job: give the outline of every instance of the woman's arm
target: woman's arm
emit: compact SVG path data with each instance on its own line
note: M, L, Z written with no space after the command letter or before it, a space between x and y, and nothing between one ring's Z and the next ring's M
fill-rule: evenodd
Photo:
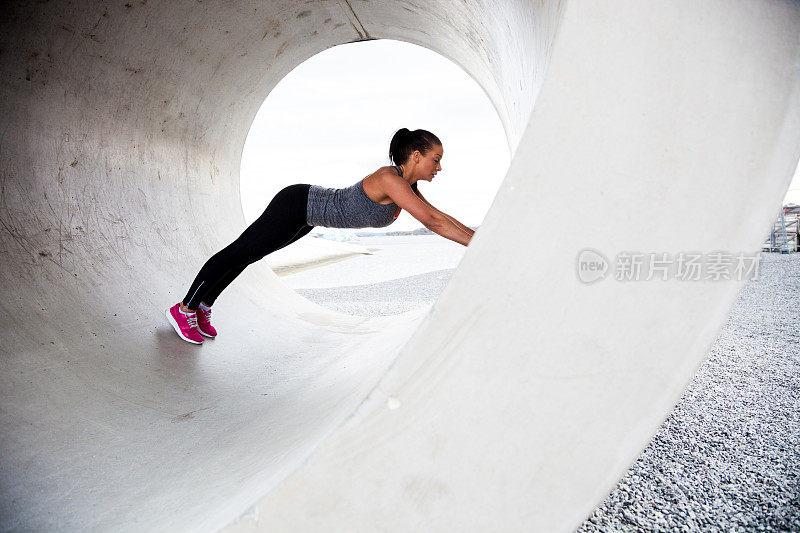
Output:
M407 211L427 228L436 233L446 238L467 246L473 236L457 225L447 216L432 207L417 196L406 181L394 173L381 173L380 182L385 192L398 206Z
M475 231L461 223L453 217L439 210L435 207L423 196L421 192L417 188L416 193L419 198L431 208L440 213L449 219L449 220L463 231L467 233L471 238Z

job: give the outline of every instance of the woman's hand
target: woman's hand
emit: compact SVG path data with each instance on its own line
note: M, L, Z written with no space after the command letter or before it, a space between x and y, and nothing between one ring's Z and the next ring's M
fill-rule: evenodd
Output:
M473 231L465 227L447 215L436 209L416 194L406 180L392 172L380 173L378 182L386 194L396 204L407 211L424 226L437 234L466 246L470 243Z

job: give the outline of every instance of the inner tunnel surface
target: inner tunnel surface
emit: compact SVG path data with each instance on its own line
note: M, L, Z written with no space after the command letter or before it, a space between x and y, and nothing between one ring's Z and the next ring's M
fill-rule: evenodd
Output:
M204 260L238 235L244 225L239 202L238 166L247 129L267 93L294 66L330 46L383 36L443 47L465 30L472 35L472 47L452 47L453 59L478 67L508 51L489 45L494 29L464 9L457 21L442 26L444 12L423 21L411 3L388 3L362 18L385 18L408 28L376 27L368 33L348 2L238 2L210 7L193 2L108 4L101 2L33 4L22 2L4 5L2 48L3 94L2 323L9 328L3 336L2 503L3 528L115 528L221 526L234 518L292 468L363 399L416 327L425 310L391 319L336 316L285 289L268 268L253 264L218 304L218 317L227 334L198 350L177 341L161 322L162 309L178 298ZM499 92L490 68L477 74L497 101ZM516 83L514 102L533 99L526 79L525 94ZM507 128L519 130L525 123L504 113ZM488 19L514 18L513 8Z
M580 2L340 2L126 3L6 3L0 35L2 133L1 280L2 522L4 528L190 529L223 527L256 502L264 524L311 529L409 525L569 529L596 504L655 431L715 337L740 286L733 284L673 287L652 285L584 287L573 276L578 247L755 250L798 160L798 5L789 2L669 3L656 8ZM516 157L491 211L435 308L390 318L362 318L331 314L283 287L268 268L254 264L216 306L225 335L199 350L179 342L162 321L163 308L177 300L202 263L244 228L238 192L238 166L248 127L269 90L298 63L333 45L373 38L399 39L431 48L465 67L493 100ZM523 221L534 228L521 239L507 230ZM565 224L560 216L568 206L580 206L580 216ZM387 413L389 396L401 407ZM650 199L647 210L632 198Z

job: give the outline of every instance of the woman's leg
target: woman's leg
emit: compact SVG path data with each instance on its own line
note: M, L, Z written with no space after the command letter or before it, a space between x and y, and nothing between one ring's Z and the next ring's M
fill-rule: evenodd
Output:
M195 310L202 300L208 305L212 304L206 298L206 294L222 280L232 274L231 281L248 265L291 242L305 228L312 229L306 223L306 214L309 184L295 184L282 189L273 199L260 217L252 224L232 243L209 259L202 267L183 300L183 304L190 310ZM214 300L226 285L215 291Z
M249 264L235 268L229 271L213 286L205 294L202 299L203 303L210 307L219 295ZM313 227L306 224L289 240L279 247L271 251L275 251L289 245L309 233Z

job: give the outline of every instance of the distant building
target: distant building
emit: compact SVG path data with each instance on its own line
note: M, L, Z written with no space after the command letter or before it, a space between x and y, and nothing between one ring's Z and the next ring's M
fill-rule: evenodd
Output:
M791 215L800 215L800 205L792 203L790 203L783 206L784 216Z
M767 239L762 248L762 251L786 253L800 251L800 205L791 203L791 204L784 205L773 225L772 229Z

